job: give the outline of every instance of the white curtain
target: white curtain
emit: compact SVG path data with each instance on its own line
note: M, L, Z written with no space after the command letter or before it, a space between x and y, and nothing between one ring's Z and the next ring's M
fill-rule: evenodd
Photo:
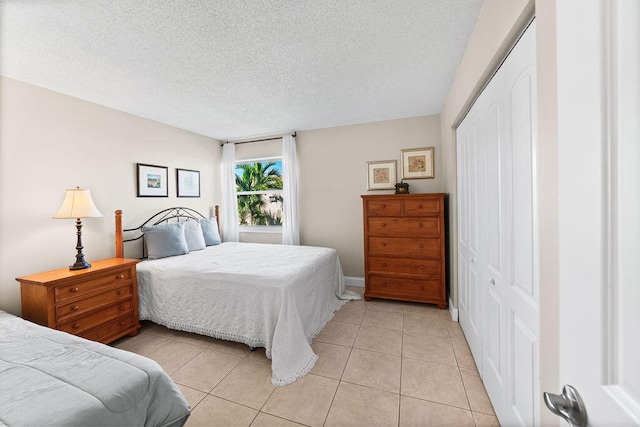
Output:
M223 241L230 242L239 242L239 223L237 199L236 193L235 168L235 144L231 143L226 143L223 147L222 182L223 183L222 194L222 212L221 225Z
M300 245L298 214L298 191L297 187L298 175L298 170L295 139L294 136L284 136L282 142L283 195L284 202L283 207L282 244L291 245Z

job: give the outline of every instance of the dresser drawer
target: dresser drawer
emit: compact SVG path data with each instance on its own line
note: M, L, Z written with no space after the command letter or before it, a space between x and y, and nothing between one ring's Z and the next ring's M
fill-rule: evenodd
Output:
M130 300L124 301L100 311L88 315L68 322L59 324L57 329L77 335L80 335L92 328L133 311L133 306L131 298Z
M427 199L421 199L405 200L403 201L404 205L403 214L411 216L415 216L430 215L437 216L441 213L440 203L440 199L436 198L431 198Z
M369 289L372 294L379 296L385 296L390 295L410 297L419 297L423 299L439 299L445 297L442 294L444 289L440 280L429 280L413 279L393 277L377 276L373 275L369 277Z
M74 317L110 304L120 300L130 298L133 294L133 285L127 285L122 287L113 289L109 291L90 297L80 300L72 302L56 307L56 318L57 322L62 322L69 318Z
M120 283L124 284L131 280L131 269L117 270L107 275L101 276L73 284L55 287L55 301L58 303L81 297L94 292L104 287L111 285L115 285Z
M368 233L372 235L397 236L415 236L440 237L440 217L413 218L399 217L394 218L386 217L368 217Z
M121 336L123 332L127 331L129 329L137 327L137 322L134 315L129 315L127 317L116 319L88 332L81 334L82 337L91 340L101 342L110 342L112 337L117 336Z
M440 260L402 258L380 257L371 256L369 259L368 271L378 273L392 273L418 275L426 277L433 277L437 278L441 277L442 271L442 264Z
M367 215L372 215L383 216L387 215L391 216L393 215L397 215L401 213L401 200L366 200L366 211Z
M368 240L368 250L370 255L388 255L400 257L417 257L429 259L440 259L441 241L439 238L423 238L381 237L371 236Z

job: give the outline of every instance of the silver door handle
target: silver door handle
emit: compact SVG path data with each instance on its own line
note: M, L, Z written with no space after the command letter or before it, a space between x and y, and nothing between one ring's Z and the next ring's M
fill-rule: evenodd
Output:
M583 427L587 426L587 415L586 408L579 394L575 388L570 385L564 385L561 395L557 395L546 392L544 392L544 401L549 410L567 421L572 426L579 427Z

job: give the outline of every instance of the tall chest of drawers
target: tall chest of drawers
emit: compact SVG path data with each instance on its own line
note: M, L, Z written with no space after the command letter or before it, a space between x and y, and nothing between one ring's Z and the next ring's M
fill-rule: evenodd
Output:
M437 304L439 308L447 308L446 280L445 202L445 193L386 195L363 195L365 275L365 299L382 298Z
M140 328L138 313L138 301L136 271L136 264L140 261L133 259L113 258L92 262L92 268L72 271L66 268L20 277L16 279L20 283L21 291L22 317L29 321L103 343L109 343L125 335L136 335Z

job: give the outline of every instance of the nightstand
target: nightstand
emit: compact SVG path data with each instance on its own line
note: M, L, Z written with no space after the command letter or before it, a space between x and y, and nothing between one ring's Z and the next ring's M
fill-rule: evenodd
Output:
M135 259L114 258L92 262L92 268L74 271L64 268L17 278L21 288L22 317L32 322L106 344L126 335L137 335L140 328L138 313L138 299L136 273L136 264L140 261Z

